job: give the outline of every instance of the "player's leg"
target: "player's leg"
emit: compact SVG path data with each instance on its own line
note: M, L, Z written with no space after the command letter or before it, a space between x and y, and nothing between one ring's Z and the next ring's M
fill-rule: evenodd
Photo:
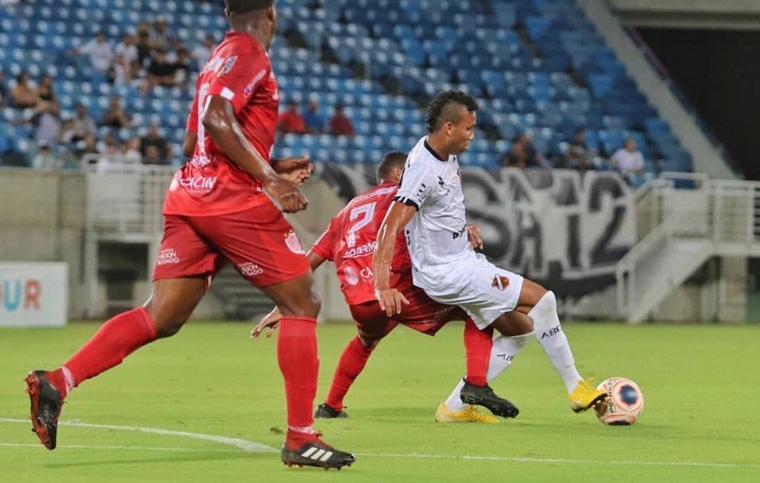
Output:
M492 349L489 355L487 375L487 382L489 383L510 366L513 360L530 340L533 332L532 322L526 315L516 312L501 315L492 325L500 334L493 339ZM467 411L468 405L462 402L461 391L466 382L462 379L438 410L444 416L448 413L459 414L459 412ZM451 422L444 417L439 420L437 412L437 420L441 422ZM461 417L455 419L462 421Z
M343 401L352 384L364 368L373 351L380 341L399 324L395 321L389 320L376 301L350 306L352 316L356 322L358 334L348 344L343 351L340 358L324 403L319 405L315 411L315 418L327 418L348 417L343 408Z
M529 280L525 280L520 295L516 311L527 315L533 322L536 338L551 361L555 369L562 379L569 394L570 407L577 412L586 410L602 401L606 396L606 392L598 390L583 380L576 367L573 354L566 336L562 328L557 311L556 298L554 293Z
M162 249L171 251L173 255L165 260L171 263L162 264L160 259L156 266L152 296L144 306L123 313L105 322L89 341L85 344L63 365L52 371L37 370L30 373L26 379L31 405L31 417L34 430L43 444L50 450L56 447L57 423L62 403L72 389L83 382L121 363L127 355L158 338L174 335L186 321L205 293L206 287L205 274L213 273L216 257L192 230L177 217L167 217Z
M355 459L352 454L336 450L320 440L319 434L314 430L312 408L316 393L319 363L317 352L316 326L320 303L318 296L312 289L312 276L309 264L296 235L280 211L271 202L251 210L225 215L214 220L198 217L192 219L193 227L206 238L210 240L251 284L260 288L280 309L282 316L279 326L277 342L278 365L283 376L286 396L288 432L281 456L284 463L328 467L340 467L352 463Z

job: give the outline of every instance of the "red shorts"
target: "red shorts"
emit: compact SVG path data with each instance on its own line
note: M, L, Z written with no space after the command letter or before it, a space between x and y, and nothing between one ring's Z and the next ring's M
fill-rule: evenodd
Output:
M310 270L310 266L296 234L281 212L271 202L242 212L211 216L192 216L166 215L163 237L152 280L201 276L212 276L222 268L227 260L231 262L239 273L254 286L262 287L297 278Z
M427 296L422 289L413 286L403 292L410 304L403 307L402 312L391 317L387 316L376 301L350 306L350 310L360 334L371 339L379 340L386 335L399 324L405 325L412 329L427 335L433 336L447 323L454 320L466 320L467 316L463 310L456 306L444 305L434 301Z

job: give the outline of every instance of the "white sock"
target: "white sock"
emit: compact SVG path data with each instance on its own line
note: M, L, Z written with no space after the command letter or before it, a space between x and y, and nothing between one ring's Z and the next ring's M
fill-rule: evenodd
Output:
M536 337L566 386L568 393L572 391L582 378L575 367L574 358L566 336L561 326L557 312L555 293L548 291L539 301L528 314L533 321Z
M71 393L71 392L76 386L76 382L73 377L69 369L65 366L61 366L61 369L64 376L65 386L65 390L67 395Z
M489 361L489 365L487 373L487 380L489 383L510 366L514 358L530 340L532 334L525 334L519 336L511 337L499 336L494 339ZM461 401L460 392L464 384L464 380L462 379L444 403L449 410L456 412L464 409L466 405Z

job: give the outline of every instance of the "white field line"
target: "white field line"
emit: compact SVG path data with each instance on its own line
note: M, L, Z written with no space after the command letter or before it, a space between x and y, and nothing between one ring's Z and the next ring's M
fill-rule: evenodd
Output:
M508 462L545 464L590 465L620 465L650 467L654 466L667 467L725 468L744 469L760 469L760 464L674 461L638 461L618 460L612 461L602 460L550 458L515 457L503 456L438 455L410 453L406 454L381 453L357 453L357 456L384 458L441 459ZM251 453L277 453L277 449L260 443L229 437L156 428L110 425L93 424L76 421L60 421L59 426L67 426L137 432L186 438L213 442L234 447L238 450L224 450L158 447L103 446L66 445L58 448L64 449L152 450L159 451L218 452L241 451ZM0 443L0 447L32 447L39 448L40 444L28 444ZM29 420L0 418L0 423L19 423L30 424Z
M91 424L73 420L67 421L60 421L58 426L70 426L87 428L137 432L152 434L181 437L198 440L203 440L235 447L241 450L253 453L268 453L279 452L279 450L266 445L241 439L221 436L181 431L176 431L157 428L125 426L111 425ZM0 422L15 423L22 423L31 424L29 420L24 420L0 418Z

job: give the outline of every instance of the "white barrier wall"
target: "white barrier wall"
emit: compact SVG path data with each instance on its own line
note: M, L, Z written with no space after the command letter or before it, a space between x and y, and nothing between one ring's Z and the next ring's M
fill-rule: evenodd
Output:
M17 263L0 263L0 326L27 327L60 327L66 325L68 298L68 265L64 263L50 263L21 262Z

